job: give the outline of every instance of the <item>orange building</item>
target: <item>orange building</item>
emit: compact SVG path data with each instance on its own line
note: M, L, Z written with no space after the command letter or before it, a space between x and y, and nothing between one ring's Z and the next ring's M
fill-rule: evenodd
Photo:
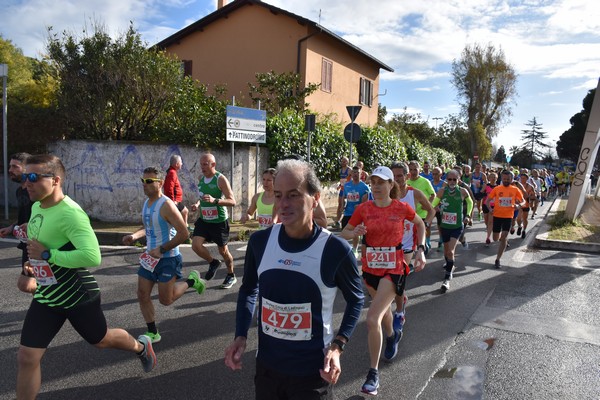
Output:
M321 87L306 99L311 111L326 114L335 113L342 124L350 121L345 106L362 104L362 109L356 120L357 124L373 126L377 123L380 68L393 72L392 68L315 22L257 0L235 0L228 4L223 0L219 0L217 10L156 44L157 47L177 56L182 62L184 73L209 86L220 84L226 85L228 96L236 96L236 105L252 107L249 93L248 82L256 84L255 75L273 70L277 73L296 72L302 77L303 84L318 83Z

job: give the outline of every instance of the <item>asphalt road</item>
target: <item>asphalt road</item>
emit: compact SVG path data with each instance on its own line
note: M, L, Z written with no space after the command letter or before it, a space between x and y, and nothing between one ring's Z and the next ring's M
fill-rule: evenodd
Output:
M442 295L439 290L443 278L442 253L432 250L426 269L409 277L407 319L398 357L392 362L382 362L380 366L381 387L378 398L387 399L600 399L600 314L597 310L600 281L600 263L594 255L527 248L527 244L533 240L540 219L535 219L525 240L512 236L500 271L493 268L497 246L484 247L483 222L476 222L468 231L469 249L458 248L455 275L449 292ZM82 341L67 323L52 343L42 362L42 390L38 399L253 399L253 381L256 332L251 333L242 371L232 372L223 363L223 351L233 338L235 305L239 283L231 290L218 289L225 273L223 266L201 297L191 290L172 306L162 307L154 295L158 326L163 339L155 348L159 359L158 368L146 375L135 355L115 350L99 350ZM139 249L104 246L102 266L93 270L102 290L103 307L110 327L123 327L136 336L144 332L145 326L136 301L136 266ZM0 243L0 362L3 366L0 388L0 399L15 398L16 356L22 322L31 297L16 290L19 256L14 242L3 239ZM335 388L335 399L357 400L369 397L359 392L368 368L365 312L342 358L342 376ZM186 245L183 249L185 274L194 268L204 274L207 267ZM237 275L241 282L245 242L230 244L235 261ZM344 307L342 296L337 297L335 314L338 324Z

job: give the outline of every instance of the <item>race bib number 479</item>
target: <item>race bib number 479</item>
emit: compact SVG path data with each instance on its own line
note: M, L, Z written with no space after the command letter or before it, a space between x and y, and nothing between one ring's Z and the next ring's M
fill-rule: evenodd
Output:
M289 304L282 304L262 298L261 322L262 330L267 335L284 340L299 341L311 340L312 336L312 326L311 303Z

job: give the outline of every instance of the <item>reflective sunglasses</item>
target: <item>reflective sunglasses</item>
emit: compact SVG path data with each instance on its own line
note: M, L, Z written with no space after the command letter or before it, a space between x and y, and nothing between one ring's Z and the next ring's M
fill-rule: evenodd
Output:
M152 184L154 182L159 182L162 180L158 178L140 178L142 182L143 183L148 184Z
M33 183L37 182L40 178L45 177L54 177L57 175L53 174L48 174L28 173L23 173L22 176L22 182L27 182L25 181L29 180L29 182Z

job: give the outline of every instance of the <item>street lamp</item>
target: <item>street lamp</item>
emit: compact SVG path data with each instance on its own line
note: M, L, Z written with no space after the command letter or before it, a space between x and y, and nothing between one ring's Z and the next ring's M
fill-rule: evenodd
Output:
M435 120L436 124L436 128L435 128L437 132L438 126L438 120L444 119L441 117L434 117L431 119Z
M3 79L3 94L2 98L3 110L3 149L4 171L4 189L5 219L8 220L9 218L8 191L8 165L7 142L7 88L8 66L7 64L0 64L0 75Z

